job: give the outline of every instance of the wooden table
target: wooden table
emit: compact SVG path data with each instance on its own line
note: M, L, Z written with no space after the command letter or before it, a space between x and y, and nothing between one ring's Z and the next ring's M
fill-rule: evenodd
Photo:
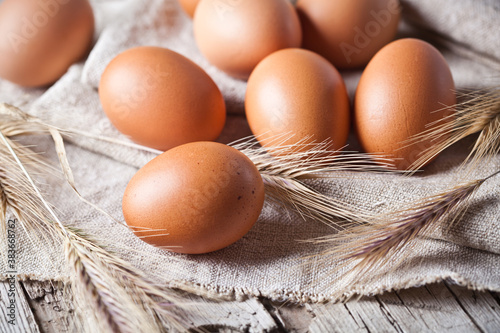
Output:
M187 319L193 326L206 328L210 332L375 332L500 332L500 295L492 292L475 292L447 283L441 283L349 302L345 304L310 304L302 306L272 302L263 298L254 298L241 302L227 302L219 303L209 302L197 297L190 297L195 302L198 311L196 316L191 315ZM71 303L65 295L59 283L29 281L16 284L17 298L17 326L9 325L6 319L5 301L7 297L8 283L0 282L0 333L41 332L51 333L71 332L71 323L74 319L74 310Z

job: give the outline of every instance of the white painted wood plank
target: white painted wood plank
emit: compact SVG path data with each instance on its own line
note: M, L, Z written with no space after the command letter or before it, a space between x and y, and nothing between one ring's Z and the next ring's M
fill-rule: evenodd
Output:
M458 302L474 323L484 332L500 332L500 305L490 292L478 292L469 290L465 288L454 285L449 285L448 287Z
M82 330L77 326L78 322L75 318L74 308L70 296L63 292L63 285L59 283L32 281L27 281L22 283L29 297L29 302L38 321L40 326L40 330L44 333L56 333L77 332Z
M311 305L312 312L314 315L309 328L310 333L335 332L369 332L362 318L356 310L352 311L346 304L337 304L329 303L327 304L315 304ZM357 305L351 305L351 307L357 308Z
M7 281L0 282L0 332L5 333L39 333L40 331L26 297L22 288L22 287L17 280L13 285ZM15 300L15 308L7 309L11 305L10 300Z
M391 316L403 332L451 332L455 333L466 332L482 332L464 311L444 283L430 285L416 289L403 290L396 293L390 293L383 295L377 297L384 312Z
M398 323L394 320L390 314L384 311L376 297L364 297L358 301L350 301L345 304L351 314L356 320L359 323L363 324L362 328L369 332L376 332L380 331L385 332L402 332L402 331Z
M475 293L464 288L450 287L457 291L458 295L453 295L445 284L441 283L420 288L416 288L395 293L390 293L372 298L364 298L357 302L349 302L345 305L339 304L311 305L313 318L309 328L309 332L380 332L451 332L455 333L468 332L499 332L500 301L487 292ZM294 316L308 320L306 315L297 312Z
M21 282L24 286L26 293L30 299L35 300L35 299L44 297L46 294L53 293L55 289L63 289L63 284L59 282L46 281L42 282L43 281L36 281L28 280Z
M270 303L274 309L267 309L274 317L279 323L283 329L290 333L308 333L311 322L315 316L312 310L310 305L301 306L287 303L283 304L274 302Z
M272 317L257 299L249 299L243 302L211 302L195 296L189 296L190 304L185 311L179 308L176 312L186 323L194 328L225 329L228 333L233 329L239 332L266 332L276 330L277 326ZM53 284L49 282L42 282L33 281L25 283L28 295L33 298L33 305L35 313L40 320L43 333L75 332L74 310L68 296L63 293L61 284Z
M473 292L460 287L437 284L431 286L407 290L396 293L390 293L374 298L365 298L357 302L350 302L346 304L316 304L301 306L264 301L265 306L257 299L250 299L244 302L210 302L198 297L190 297L194 304L189 313L180 315L196 328L207 328L211 331L228 333L243 332L289 332L293 333L354 332L449 332L457 333L466 332L500 332L500 299L497 294ZM29 282L24 285L29 296L34 298L32 304L42 332L68 332L61 324L61 318L72 316L71 305L60 291L60 285L53 286L49 283ZM5 331L11 333L21 331ZM0 325L0 332L4 332Z
M252 298L242 302L234 301L216 302L204 300L203 298L191 296L189 297L193 304L189 306L187 312L181 315L193 328L206 328L212 331L216 329L232 329L237 332L259 333L276 331L278 327L275 321L259 300Z

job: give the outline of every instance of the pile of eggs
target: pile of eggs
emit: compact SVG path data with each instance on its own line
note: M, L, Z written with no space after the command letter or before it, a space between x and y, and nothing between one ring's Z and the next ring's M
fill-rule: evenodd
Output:
M294 6L289 0L178 0L185 12L193 18L193 31L198 48L210 63L234 78L248 81L245 99L246 116L251 129L261 144L271 152L277 136L286 137L279 144L295 145L305 140L328 143L331 150L342 150L352 127L365 152L383 154L392 158L397 169L406 170L432 142L424 140L417 145L407 145L408 139L448 119L456 102L453 79L446 61L436 48L423 41L409 38L394 41L400 18L399 0L298 0ZM104 112L118 130L136 142L165 152L143 167L130 181L123 199L123 210L126 223L146 242L180 253L205 253L221 249L235 242L248 232L258 218L264 203L264 184L255 165L244 155L235 149L215 142L225 125L226 113L224 97L210 76L194 62L171 50L152 46L142 46L125 51L111 61L100 79L99 94ZM24 86L40 86L52 83L88 51L93 30L93 16L87 0L52 0L59 9L46 28L17 44L21 49L12 47L11 34L1 32L32 30L37 27L36 12L29 6L30 0L6 0L0 6L0 48L13 51L0 60L0 76ZM354 99L351 104L340 71L364 68ZM27 27L11 21L27 13L34 21ZM63 41L55 29L64 30L75 42Z
M209 62L232 77L248 81L245 99L245 111L250 128L261 144L272 152L273 138L282 137L279 143L293 145L303 141L329 142L331 151L344 148L352 126L365 152L391 156L397 169L407 169L432 142L424 142L409 146L404 142L449 115L456 102L452 75L444 58L432 45L416 39L394 40L400 18L399 0L298 0L295 6L288 0L178 0L186 13L193 17L193 31L197 46ZM223 97L214 82L200 67L173 51L152 47L140 47L123 52L109 64L102 77L99 91L104 110L116 128L140 144L163 150L194 141L214 141L220 134L224 126L226 112ZM352 104L349 99L340 71L365 67Z

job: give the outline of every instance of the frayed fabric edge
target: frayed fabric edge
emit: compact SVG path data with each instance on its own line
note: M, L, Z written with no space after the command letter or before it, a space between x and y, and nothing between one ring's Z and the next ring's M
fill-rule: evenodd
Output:
M67 276L57 275L59 276L47 276L32 274L15 274L16 279L23 282L26 281L38 281L42 282L47 281L61 282L65 284L70 282L70 278ZM11 278L13 274L0 273L0 282L4 282Z
M384 293L419 287L433 283L450 282L462 287L477 291L487 291L500 292L500 286L477 283L466 278L457 273L452 273L435 276L403 280L390 286L381 285L376 287L356 286L351 289L344 292L341 297L324 294L305 293L298 291L284 290L264 291L257 288L231 287L224 287L207 284L206 285L184 281L173 281L167 284L169 287L179 289L193 294L211 299L244 301L250 297L264 297L277 302L287 302L301 305L309 303L313 303L342 302L354 298L366 296L370 297L383 294Z
M169 287L180 290L213 300L226 301L243 301L249 298L256 297L264 297L276 302L287 302L301 305L309 303L324 303L331 302L336 303L355 298L366 296L370 297L383 294L384 293L419 287L429 284L447 281L466 288L477 291L487 291L500 292L500 285L488 285L477 283L466 278L457 273L443 275L403 280L390 286L381 285L376 287L356 286L345 292L339 297L323 294L304 293L299 291L283 290L264 291L257 288L231 287L216 286L208 284L200 284L187 281L172 281L165 284ZM55 281L65 283L69 283L69 278L66 276L57 276L50 279L32 274L22 274L16 276L17 280L22 281ZM6 281L12 276L0 273L0 282Z

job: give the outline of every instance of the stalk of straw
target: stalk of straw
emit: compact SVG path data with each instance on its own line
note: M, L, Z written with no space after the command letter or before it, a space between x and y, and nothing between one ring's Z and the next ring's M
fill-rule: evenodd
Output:
M411 174L418 170L427 162L435 157L447 148L467 137L473 134L479 134L470 153L464 162L463 166L469 161L468 169L472 170L477 167L479 162L487 160L500 152L500 86L480 93L472 93L462 96L468 100L456 106L457 112L447 117L446 121L440 120L439 123L429 124L429 129L416 136L411 138L407 143L409 145L428 140L435 143L421 154L418 160L413 163L408 170Z
M82 232L69 227L60 220L52 207L45 199L28 169L33 169L43 172L54 172L26 148L8 138L4 133L9 126L4 126L0 131L0 160L2 164L0 171L0 193L3 222L2 229L5 230L5 214L10 208L31 240L42 237L45 244L64 245L66 262L71 273L71 288L76 305L77 312L85 324L81 329L90 332L164 332L163 322L168 322L174 327L184 330L182 323L171 310L182 302L172 292L158 287L140 271L114 254L106 250ZM24 129L13 133L25 134L26 130L38 134L43 133L42 128L30 127L23 123Z
M343 262L341 267L346 267L350 269L343 278L345 282L339 292L344 292L356 284L367 283L372 279L387 272L387 266L392 271L396 270L404 261L412 249L417 246L417 238L426 237L442 223L447 223L448 227L467 209L467 204L479 187L489 179L500 174L500 170L485 178L465 183L439 194L424 199L411 205L409 209L374 219L371 223L353 227L334 235L312 240L316 243L328 245L328 249L321 254L322 260Z
M283 135L273 138L272 156L266 148L258 146L252 138L245 138L238 142L233 143L232 146L238 149L248 156L256 166L262 176L266 189L266 194L269 199L297 213L304 218L309 218L329 225L338 230L342 229L348 226L365 223L369 217L370 213L341 200L322 194L304 182L304 181L325 178L334 179L338 177L354 177L354 172L390 172L394 170L391 160L378 155L347 152L329 151L330 142L315 143L306 138L293 145L280 144L280 141L286 142L287 136Z

